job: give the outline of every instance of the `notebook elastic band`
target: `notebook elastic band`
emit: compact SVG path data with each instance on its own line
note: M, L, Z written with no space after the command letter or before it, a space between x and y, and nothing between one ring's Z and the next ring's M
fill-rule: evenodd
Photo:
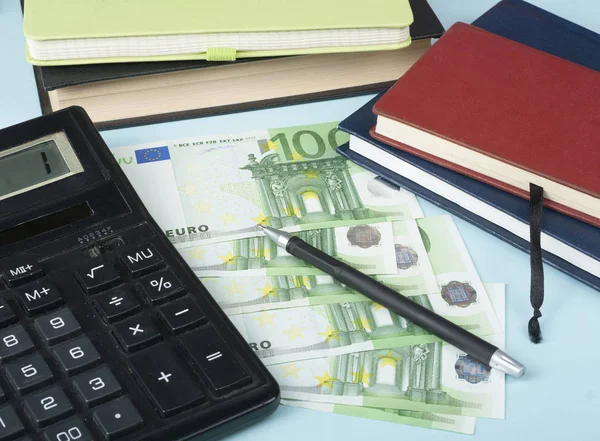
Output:
M236 61L236 48L208 48L206 51L206 57L207 61Z
M544 300L544 279L541 244L541 230L543 206L543 188L531 183L530 184L530 260L531 274L530 301L534 310L533 317L529 320L528 328L530 340L534 343L539 343L542 339L539 319L542 315L540 309Z

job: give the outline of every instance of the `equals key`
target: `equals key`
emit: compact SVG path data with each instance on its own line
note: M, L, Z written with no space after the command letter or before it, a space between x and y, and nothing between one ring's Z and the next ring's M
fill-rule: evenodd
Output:
M206 326L188 333L187 333L180 338L180 345L186 354L203 372L216 393L219 395L227 393L233 389L239 389L252 380L246 370L240 365L234 352L228 346L212 326Z
M161 319L166 325L171 333L176 334L180 333L186 330L199 325L205 321L205 316L202 311L190 297L185 297L165 305L159 308L159 315Z

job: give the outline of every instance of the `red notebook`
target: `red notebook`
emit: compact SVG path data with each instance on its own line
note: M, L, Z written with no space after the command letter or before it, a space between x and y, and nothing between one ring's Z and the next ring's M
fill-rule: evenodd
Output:
M600 227L600 73L464 23L456 23L375 105L373 110L377 117L377 126L371 130L372 136L388 144L525 198L529 198L529 182L544 187L545 205Z

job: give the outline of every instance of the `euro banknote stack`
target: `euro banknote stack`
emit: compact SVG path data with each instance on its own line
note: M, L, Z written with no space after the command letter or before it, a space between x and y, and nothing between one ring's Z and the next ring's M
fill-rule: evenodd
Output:
M373 277L416 302L503 349L504 343L504 285L482 283L451 216L424 217L415 194L396 188L337 154L336 148L348 140L334 122L308 126L271 129L183 139L112 149L115 157L156 221L258 356L279 382L284 405L422 427L473 434L476 417L504 418L505 377L434 336L281 249L264 237L258 223L292 232L323 251Z

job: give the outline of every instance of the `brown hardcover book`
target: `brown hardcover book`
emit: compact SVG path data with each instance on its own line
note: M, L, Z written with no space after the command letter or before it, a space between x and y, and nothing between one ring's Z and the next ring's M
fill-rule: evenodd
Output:
M600 227L600 150L597 145L600 134L600 74L596 71L464 23L454 24L425 56L414 65L372 108L378 119L373 135L376 139L438 164L522 197L529 198L529 182L543 187L545 206Z

